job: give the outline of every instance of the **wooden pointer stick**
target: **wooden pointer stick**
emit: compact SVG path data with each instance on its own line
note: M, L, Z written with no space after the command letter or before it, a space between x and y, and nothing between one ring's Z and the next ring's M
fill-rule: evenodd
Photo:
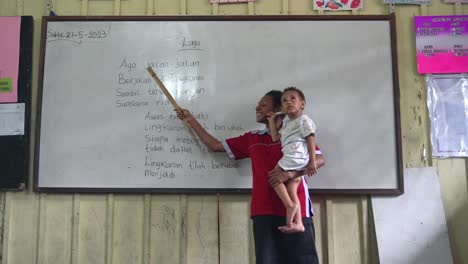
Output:
M159 87L171 103L176 110L181 110L181 109L170 93L158 77L154 71L151 67L146 68L153 78L157 83Z
M159 87L163 92L168 99L176 110L178 111L182 111L182 110L165 86L158 77L154 71L151 67L148 67L147 70L151 75L153 78L157 83ZM193 136L195 137L195 135L188 124L185 120L183 121L184 125L192 135Z

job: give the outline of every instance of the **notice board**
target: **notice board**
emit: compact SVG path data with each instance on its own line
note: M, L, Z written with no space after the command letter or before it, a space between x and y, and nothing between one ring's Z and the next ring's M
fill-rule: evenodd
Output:
M35 177L35 190L49 192L248 192L252 186L250 161L230 161L225 153L212 153L176 118L172 106L147 71L147 66L153 69L181 107L188 108L209 132L220 140L263 127L255 122L255 107L259 99L269 90L295 86L303 90L307 98L306 111L317 123L317 141L328 163L309 181L311 190L317 193L366 193L397 194L402 192L402 180L395 28L394 15L380 16L291 16L191 17L44 17L42 34Z

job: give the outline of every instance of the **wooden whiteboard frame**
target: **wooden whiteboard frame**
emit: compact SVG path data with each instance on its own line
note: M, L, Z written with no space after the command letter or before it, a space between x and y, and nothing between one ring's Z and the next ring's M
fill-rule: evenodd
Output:
M355 21L388 21L390 28L392 66L394 117L395 122L396 162L395 172L396 176L397 188L385 189L318 189L310 188L311 192L315 194L371 194L394 195L403 194L403 183L402 157L400 123L399 87L397 61L395 17L392 13L391 15L367 15L321 16L310 16L306 15L292 16L289 15L285 16L98 16L92 17L68 16L61 16L43 17L42 24L39 77L38 84L38 102L34 163L34 190L40 192L47 192L70 193L76 192L85 193L201 193L250 193L251 189L217 189L167 188L60 188L42 187L38 186L39 176L39 156L40 150L42 106L45 52L47 31L47 22L66 21L182 21L344 21L348 20Z

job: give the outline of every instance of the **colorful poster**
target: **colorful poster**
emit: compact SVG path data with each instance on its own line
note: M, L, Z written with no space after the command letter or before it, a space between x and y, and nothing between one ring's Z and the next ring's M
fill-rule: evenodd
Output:
M415 5L430 4L432 3L432 0L383 0L384 4L411 4Z
M468 73L468 16L464 16L416 16L414 21L415 25L416 39L417 66L419 74L454 73Z
M19 63L20 41L21 17L0 17L0 33L1 37L0 46L0 103L13 102L17 102L18 100L17 86Z
M343 10L347 10L362 9L363 5L363 0L313 0L313 6L314 10L330 10L334 11Z

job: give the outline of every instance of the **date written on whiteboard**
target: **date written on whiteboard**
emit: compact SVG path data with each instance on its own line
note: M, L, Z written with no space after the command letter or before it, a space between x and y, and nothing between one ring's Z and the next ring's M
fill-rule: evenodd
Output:
M74 42L80 44L83 42L98 42L102 41L106 39L110 36L110 28L105 29L101 29L79 30L47 30L47 42L56 41L69 41Z

